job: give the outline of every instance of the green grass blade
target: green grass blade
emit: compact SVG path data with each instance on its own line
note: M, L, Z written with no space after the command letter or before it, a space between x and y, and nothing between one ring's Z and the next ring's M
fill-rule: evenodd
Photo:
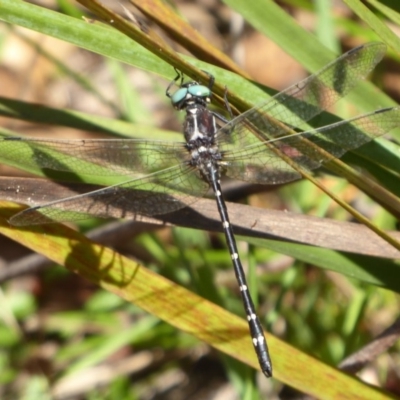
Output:
M378 36L398 53L400 52L400 41L397 35L390 30L380 19L359 0L343 0L368 26L375 31Z
M81 19L73 18L27 2L18 0L2 0L0 4L0 19L11 24L21 26L63 40L67 41L80 47L97 53L164 76L171 77L174 73L170 66L165 62L125 35L110 27L99 22L89 23Z
M0 115L11 118L19 119L27 121L68 127L82 130L100 133L106 133L112 136L142 139L153 138L159 140L182 140L182 134L176 132L159 129L147 124L133 124L128 122L67 109L57 109L52 107L1 97L0 98ZM5 134L21 136L14 132L3 130Z
M354 254L338 252L333 250L292 243L287 243L280 241L250 238L241 238L244 240L259 247L264 247L282 254L285 254L307 263L317 266L321 268L331 270L373 285L384 287L400 294L400 281L394 278L400 273L400 265L396 262L376 257L358 255Z
M387 18L393 22L398 25L400 25L400 9L397 3L397 12L396 9L396 4L393 3L388 3L388 5L383 4L383 3L376 0L367 0L367 2L382 13Z

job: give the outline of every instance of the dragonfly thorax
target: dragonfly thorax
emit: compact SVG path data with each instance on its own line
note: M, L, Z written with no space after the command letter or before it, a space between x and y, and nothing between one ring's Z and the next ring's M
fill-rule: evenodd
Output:
M203 105L199 104L189 104L186 108L186 116L183 130L186 142L186 147L191 155L191 159L190 163L200 171L204 178L208 181L210 178L210 169L218 171L218 166L222 157L215 139L218 128L214 114Z
M203 105L199 104L188 104L186 108L186 116L183 125L183 131L185 139L187 143L195 140L200 139L208 138L210 142L214 142L216 133L218 128L214 114Z

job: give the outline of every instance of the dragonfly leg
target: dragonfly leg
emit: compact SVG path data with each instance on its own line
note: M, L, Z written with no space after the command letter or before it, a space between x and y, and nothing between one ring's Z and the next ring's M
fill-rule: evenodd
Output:
M174 68L174 69L177 74L177 76L171 81L166 90L166 96L169 98L173 97L172 96L170 92L171 87L174 86L179 79L181 80L180 84L177 86L182 86L183 82L184 76L177 68Z

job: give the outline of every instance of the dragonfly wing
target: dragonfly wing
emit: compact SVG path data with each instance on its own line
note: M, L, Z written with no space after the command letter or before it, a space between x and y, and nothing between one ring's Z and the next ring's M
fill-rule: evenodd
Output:
M120 184L111 186L90 192L51 202L42 206L32 208L25 210L11 218L10 223L17 226L42 224L56 221L65 222L86 219L92 216L107 218L111 216L118 218L134 217L138 215L149 216L160 215L178 210L192 203L205 194L209 186L206 182L201 180L190 165L181 164L158 172L139 179L130 180Z
M241 150L233 152L225 152L222 165L227 176L231 178L247 182L265 184L279 184L296 180L301 178L301 173L289 163L284 160L280 155L278 150L282 151L284 146L283 143L272 142L273 144L266 143L254 145L246 147ZM287 144L285 149L287 153L293 153L290 155L293 162L300 161L298 156L298 151L292 148Z
M386 52L386 47L383 43L373 42L353 49L330 63L318 72L299 82L235 118L223 127L218 133L218 141L234 144L241 148L255 142L254 133L261 141L286 136L293 127L303 130L308 129L304 123L327 109L353 89L360 80L365 79L383 57Z
M69 140L35 139L14 137L7 137L0 140L0 160L15 166L32 170L36 168L70 172L76 174L104 176L134 176L140 173L148 174L171 166L188 158L188 154L182 143L158 141L149 141L129 139L103 139Z
M224 155L224 162L226 166L226 174L233 178L256 183L269 184L285 183L302 177L300 171L308 172L335 158L340 158L348 151L359 147L399 126L400 126L400 107L393 107L380 110L359 116L349 120L336 123L311 131L299 133L253 145L239 150L228 152Z

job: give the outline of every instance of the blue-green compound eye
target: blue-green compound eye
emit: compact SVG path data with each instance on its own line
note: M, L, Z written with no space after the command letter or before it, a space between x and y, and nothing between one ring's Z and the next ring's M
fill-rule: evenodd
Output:
M195 85L188 87L188 91L192 96L199 97L209 97L211 96L211 92L209 88L205 86L201 85Z
M172 95L171 100L172 104L175 104L173 105L180 103L186 96L188 92L188 88L180 88Z
M173 94L171 98L172 104L177 105L187 98L188 95L191 95L188 97L195 97L206 98L211 96L211 92L209 88L205 86L196 84L188 87L184 87L179 89Z

